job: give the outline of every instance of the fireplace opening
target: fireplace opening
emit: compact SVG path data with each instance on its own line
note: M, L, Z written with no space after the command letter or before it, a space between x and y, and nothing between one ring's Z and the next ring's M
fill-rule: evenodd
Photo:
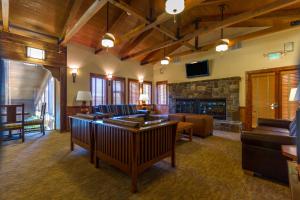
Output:
M227 99L224 98L220 99L176 99L176 113L188 113L201 114L205 114L213 116L214 119L226 120L226 100Z

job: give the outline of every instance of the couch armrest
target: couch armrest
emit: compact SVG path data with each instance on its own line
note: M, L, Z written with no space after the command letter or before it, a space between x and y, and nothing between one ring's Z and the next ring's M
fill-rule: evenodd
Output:
M289 129L289 126L291 122L290 120L284 120L274 119L258 118L258 126L268 126L282 128Z
M241 135L241 140L243 144L255 146L263 147L272 149L281 150L281 145L292 145L296 144L296 137L294 137L284 134L276 132L277 133L273 133L261 131L254 132L256 131L243 131Z
M151 112L148 110L137 110L137 114L149 114Z

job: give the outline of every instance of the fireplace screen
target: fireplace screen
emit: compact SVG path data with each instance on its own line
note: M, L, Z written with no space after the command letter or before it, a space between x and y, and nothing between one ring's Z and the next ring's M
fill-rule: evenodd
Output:
M226 99L176 99L176 113L188 113L201 114L205 114L213 116L216 119L226 120Z

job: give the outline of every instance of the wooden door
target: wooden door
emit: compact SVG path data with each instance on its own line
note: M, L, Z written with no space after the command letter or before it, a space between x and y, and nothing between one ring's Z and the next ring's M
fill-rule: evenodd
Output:
M280 104L279 111L279 118L283 119L292 120L295 118L296 111L298 106L297 102L291 101L289 101L289 98L290 92L292 88L296 88L299 82L299 74L298 70L287 70L285 71L281 71L280 74L279 95L280 93L279 102L279 106Z
M275 72L272 72L268 73L263 73L255 74L251 75L252 95L252 126L253 128L257 126L257 119L260 118L268 118L273 119L277 118L278 114L278 99L276 93L276 76Z

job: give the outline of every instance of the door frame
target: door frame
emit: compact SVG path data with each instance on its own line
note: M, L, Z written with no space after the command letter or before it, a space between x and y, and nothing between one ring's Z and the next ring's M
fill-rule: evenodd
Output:
M281 103L282 105L281 99L281 95L280 90L281 92L281 86L280 73L283 71L295 70L299 69L299 66L294 65L292 66L288 66L273 68L264 69L251 71L247 71L246 74L246 101L245 130L251 130L252 128L252 110L253 105L252 98L252 85L251 76L254 75L265 73L275 73L275 89L276 87L275 95L275 99L276 99L279 106L275 117L277 119L281 117Z

